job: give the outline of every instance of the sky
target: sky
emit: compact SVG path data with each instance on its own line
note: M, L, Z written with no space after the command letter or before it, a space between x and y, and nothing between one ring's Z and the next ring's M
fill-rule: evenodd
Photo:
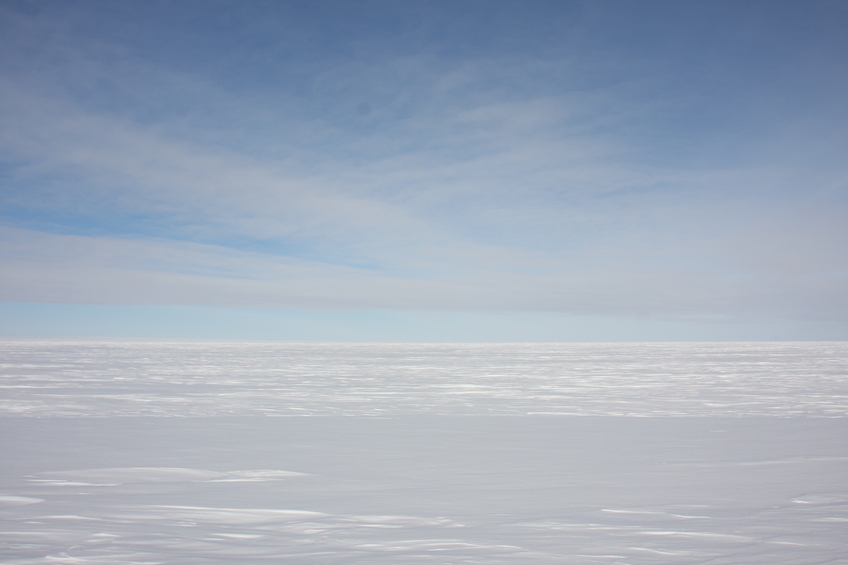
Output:
M0 336L382 341L689 341L848 340L848 4L840 0L659 1L655 0L518 1L0 0Z

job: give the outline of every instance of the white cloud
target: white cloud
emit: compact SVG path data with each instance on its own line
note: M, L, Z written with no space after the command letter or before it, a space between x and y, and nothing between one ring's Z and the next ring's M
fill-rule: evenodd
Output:
M22 210L3 231L2 299L21 301L207 305L310 309L378 308L471 311L530 310L600 315L844 317L848 267L844 173L834 168L804 168L796 143L772 148L749 167L699 167L649 162L629 125L654 109L622 83L581 91L561 87L568 73L545 61L478 59L451 63L419 57L387 57L322 67L310 89L319 99L243 89L148 64L115 47L77 38L57 41L47 54L60 52L69 69L17 70L3 82L0 147L11 166L12 188L2 195L7 206ZM557 87L521 86L523 77L557 72ZM97 81L109 83L113 105L92 102ZM374 109L366 118L354 111L361 100ZM62 80L81 72L74 87L61 88ZM140 84L150 92L127 94Z
M476 268L464 272L416 278L395 276L375 271L234 250L226 247L159 240L127 241L113 238L54 235L4 228L0 291L7 300L16 301L118 304L172 304L293 309L391 309L481 312L486 311L547 311L586 315L626 315L695 318L711 317L806 317L814 319L835 319L848 314L848 301L844 300L844 278L785 275L778 279L760 276L724 277L716 273L702 273L684 268L659 270L612 264L578 269L561 268L559 272L538 274Z

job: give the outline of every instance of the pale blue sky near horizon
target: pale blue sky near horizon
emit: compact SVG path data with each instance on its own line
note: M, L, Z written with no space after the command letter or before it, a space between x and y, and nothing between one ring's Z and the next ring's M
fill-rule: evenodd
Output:
M689 341L848 340L848 3L836 0L452 1L0 0L0 335L372 341Z

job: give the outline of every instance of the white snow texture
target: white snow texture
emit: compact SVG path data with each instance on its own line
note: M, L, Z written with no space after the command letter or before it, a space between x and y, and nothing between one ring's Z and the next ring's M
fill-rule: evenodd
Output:
M277 343L5 340L1 343L0 464L0 562L16 565L243 564L405 564L816 565L848 563L848 343L454 344Z

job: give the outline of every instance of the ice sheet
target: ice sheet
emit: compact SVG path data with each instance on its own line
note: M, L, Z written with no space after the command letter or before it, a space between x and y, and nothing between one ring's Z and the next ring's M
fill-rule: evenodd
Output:
M845 415L847 344L263 344L9 341L4 343L4 418L0 418L0 519L0 562L14 564L395 564L705 564L846 564L845 537L848 527L848 419Z
M5 549L4 564L105 563L291 563L314 564L499 563L738 564L843 563L848 525L848 419L829 419L422 416L391 418L213 418L5 419L3 448L9 459L2 480ZM220 480L227 477L254 477L247 482Z
M646 416L783 416L845 417L848 413L848 342L757 343L473 344L265 343L223 342L120 342L6 340L2 346L0 414L35 416L88 416L355 415L383 416L417 414L488 415L538 414Z

